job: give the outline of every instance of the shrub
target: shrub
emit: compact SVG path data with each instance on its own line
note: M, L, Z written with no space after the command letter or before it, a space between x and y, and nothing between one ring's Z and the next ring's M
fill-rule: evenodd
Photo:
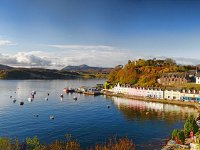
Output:
M12 145L10 139L6 138L0 138L0 150L12 150Z
M174 140L178 140L179 143L180 141L183 145L185 141L185 138L184 131L176 129L174 129L171 136L172 136L173 141ZM178 139L176 139L176 138L177 138Z
M49 144L45 145L40 144L40 143L37 137L36 136L32 138L26 138L25 149L28 150L81 150L80 143L75 140L74 141L71 137L71 135L67 135L67 140L65 141L61 141L57 140ZM101 145L97 144L93 149L91 146L90 150L134 150L135 148L135 146L131 139L126 138L122 138L118 140L115 138L111 139L106 143ZM24 144L19 144L19 142L17 139L12 141L11 139L7 138L0 138L0 150L21 150Z
M178 138L179 129L178 131L178 129L174 129L171 136L174 141L176 137Z
M194 135L200 137L200 131L199 131Z
M184 131L185 137L189 137L191 131L193 131L195 135L196 132L198 132L198 127L196 123L195 119L193 115L192 115L188 117L184 125Z
M134 150L135 148L135 146L133 142L126 137L127 138L123 138L118 140L115 138L109 140L109 142L102 145L97 144L95 147L95 150Z
M177 135L179 142L180 140L183 145L185 141L185 138L184 131L179 131Z
M39 140L38 140L37 136L32 137L34 138L26 138L26 142L28 150L34 150L38 149L38 148L40 144Z

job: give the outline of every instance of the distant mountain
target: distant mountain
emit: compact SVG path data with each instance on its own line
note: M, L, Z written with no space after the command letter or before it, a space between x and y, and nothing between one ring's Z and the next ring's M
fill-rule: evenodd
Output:
M66 71L77 72L92 73L109 73L113 68L98 67L94 67L83 64L84 65L76 66L70 66L70 65L63 68L62 71Z
M12 69L14 68L6 65L4 65L0 64L0 70L5 70Z
M62 71L56 70L47 69L33 68L14 68L12 69L4 69L0 70L0 79L70 79L83 78L83 75L79 74L75 72Z
M67 66L61 70L66 70L73 71L71 70L75 71L78 71L91 68L97 68L95 67L91 67L87 65L83 64L84 65L76 66L70 66L72 65Z
M111 70L113 68L111 68L91 67L86 65L74 66L68 66L64 68L61 70L56 70L40 68L13 68L5 65L1 65L0 63L0 79L68 79L87 78L106 78L108 74Z

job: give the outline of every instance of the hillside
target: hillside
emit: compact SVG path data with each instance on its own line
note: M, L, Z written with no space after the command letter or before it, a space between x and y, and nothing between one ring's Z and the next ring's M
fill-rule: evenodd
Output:
M76 72L93 73L105 73L105 74L110 72L112 69L112 68L97 67L93 67L83 64L84 65L76 66L67 66L62 69L63 72L63 70L67 71Z
M59 70L51 69L33 68L13 68L8 66L2 65L0 65L0 79L67 79L86 78L106 78L108 74L111 69L106 68L90 67L86 65L76 66L70 66L66 67L66 69Z
M12 69L12 67L5 65L0 64L0 70L5 70Z
M70 79L79 78L83 78L83 76L75 72L71 72L55 70L46 69L30 68L11 68L13 69L5 70L0 70L0 79Z
M110 73L108 79L110 83L114 84L118 83L123 84L128 84L145 87L151 87L149 86L155 87L162 86L158 84L157 79L161 77L164 73L177 72L184 72L195 68L192 66L181 66L176 64L174 60L171 59L159 60L154 59L150 60L138 59L140 60L134 61L129 61L124 67L122 66L116 66Z

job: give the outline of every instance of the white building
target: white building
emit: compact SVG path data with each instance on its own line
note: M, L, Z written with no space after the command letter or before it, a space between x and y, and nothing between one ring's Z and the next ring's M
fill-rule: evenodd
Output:
M180 100L181 98L181 92L179 91L169 90L165 90L164 93L164 99L173 100Z
M117 94L119 93L129 95L143 97L147 97L155 99L159 99L176 100L188 100L199 101L200 103L200 91L192 90L184 90L180 91L176 90L168 90L162 91L161 89L157 89L151 88L147 89L142 87L133 87L124 86L120 86L120 84L118 84L110 91Z
M186 90L188 91L184 90L183 90L181 94L181 99L184 100L195 100L200 101L200 91L192 90Z
M158 99L163 99L164 97L164 92L160 89L147 89L147 92L146 97Z
M197 73L196 76L196 84L200 84L200 74Z
M125 94L129 94L130 93L130 89L132 88L120 86L119 82L116 87L115 85L114 88L113 87L112 92L117 93Z

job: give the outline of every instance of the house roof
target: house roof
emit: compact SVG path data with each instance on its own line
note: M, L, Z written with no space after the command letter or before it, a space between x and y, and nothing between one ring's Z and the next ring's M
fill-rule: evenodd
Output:
M167 73L163 74L162 78L163 77L186 77L187 75L187 73L182 72L178 72L176 73Z
M196 75L196 77L200 77L200 73L199 71Z

